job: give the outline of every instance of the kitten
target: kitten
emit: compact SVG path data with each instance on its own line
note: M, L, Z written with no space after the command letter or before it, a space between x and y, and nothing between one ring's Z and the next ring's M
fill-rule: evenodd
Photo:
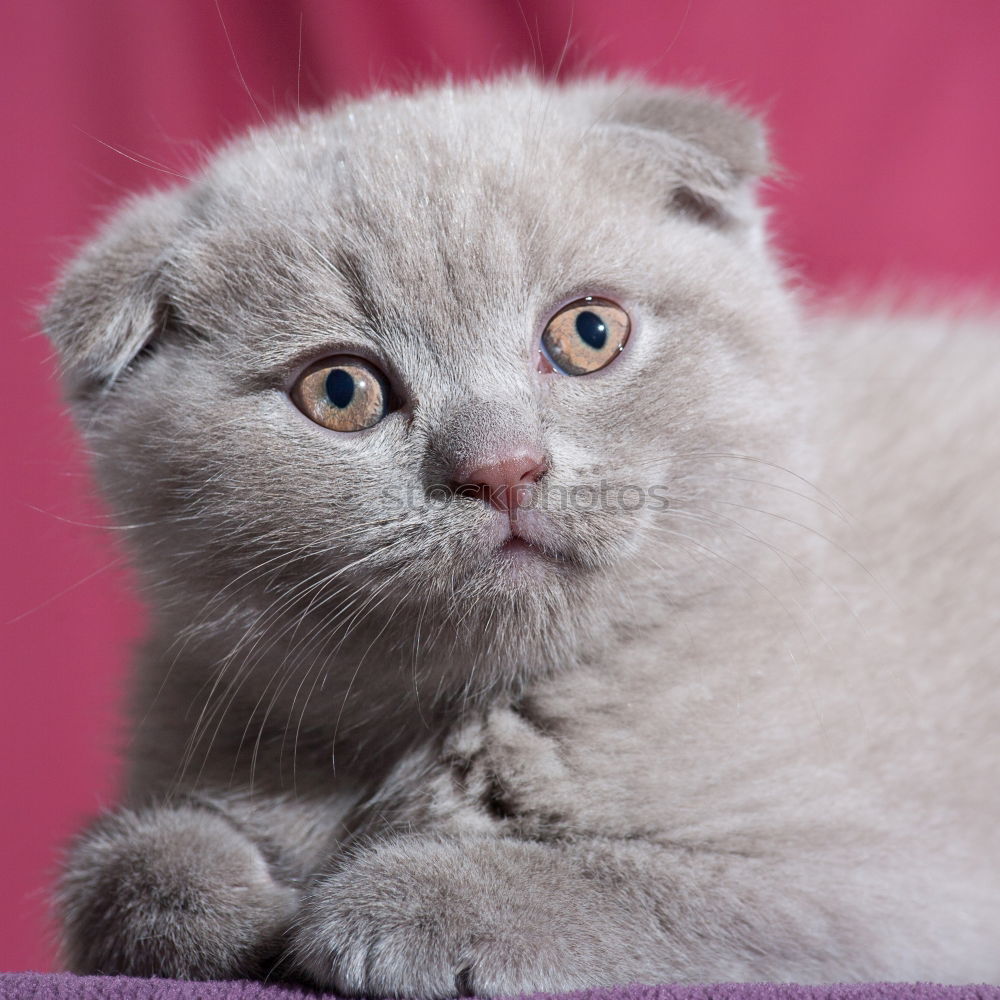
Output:
M1000 674L999 329L991 318L804 318L768 245L753 188L768 164L760 125L712 97L618 80L557 86L516 77L359 101L255 131L223 150L189 186L133 199L69 268L45 316L102 487L123 523L154 622L139 660L125 804L90 827L73 849L59 890L66 962L75 971L199 978L282 975L349 995L494 995L640 981L1000 980Z

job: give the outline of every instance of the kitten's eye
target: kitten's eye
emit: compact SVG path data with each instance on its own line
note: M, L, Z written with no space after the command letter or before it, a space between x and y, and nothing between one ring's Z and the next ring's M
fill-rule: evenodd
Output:
M378 369L364 359L345 355L325 359L313 365L302 374L292 389L291 398L302 411L315 422L331 430L346 432L359 431L373 426L383 419L389 411L390 391L386 378Z
M615 359L624 347L630 333L630 321L627 313L619 306L609 301L589 296L564 307L550 319L542 335L542 345L549 360L556 369L564 374L576 376L590 373L605 367Z

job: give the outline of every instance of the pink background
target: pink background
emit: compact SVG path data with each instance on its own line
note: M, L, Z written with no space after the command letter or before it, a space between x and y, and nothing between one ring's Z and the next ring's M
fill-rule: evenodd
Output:
M0 621L0 970L52 967L46 928L46 896L59 846L87 815L114 799L119 727L117 711L130 642L141 621L91 500L75 437L61 413L49 353L31 318L56 267L108 208L128 191L171 181L168 171L188 169L203 148L254 121L303 104L450 71L459 77L528 62L545 71L639 69L660 80L712 83L767 111L785 178L770 193L781 243L800 272L820 291L852 283L902 282L910 288L970 286L1000 290L1000 3L992 0L505 0L178 0L37 1L5 4L1 39L4 212L2 326L7 364L4 377L3 598Z

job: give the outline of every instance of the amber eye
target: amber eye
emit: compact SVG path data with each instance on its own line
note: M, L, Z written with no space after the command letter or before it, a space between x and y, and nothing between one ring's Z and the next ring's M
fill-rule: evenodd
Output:
M390 391L386 378L375 366L361 358L343 355L325 359L313 365L301 375L292 389L291 398L302 411L315 422L331 430L346 432L358 431L374 426L389 413Z
M623 349L630 333L630 320L624 309L609 301L589 296L564 307L550 319L542 335L542 344L546 355L556 369L567 375L583 375L599 370L613 361Z

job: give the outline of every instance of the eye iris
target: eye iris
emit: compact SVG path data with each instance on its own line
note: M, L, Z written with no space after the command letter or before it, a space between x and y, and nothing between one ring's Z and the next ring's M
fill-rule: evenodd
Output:
M627 312L614 302L587 295L565 306L551 317L542 333L541 348L551 366L560 374L574 376L591 374L613 362L623 349L629 337L631 323Z
M603 350L607 340L607 327L598 315L590 311L582 311L577 315L575 323L576 331L582 341L595 350Z
M370 362L362 358L344 355L326 359L316 363L302 374L290 392L292 400L306 416L328 429L340 432L350 432L364 430L375 425L389 413L392 399L389 383L381 371Z
M326 379L326 393L332 405L340 409L346 409L351 403L355 394L355 379L351 374L342 368L333 368Z

